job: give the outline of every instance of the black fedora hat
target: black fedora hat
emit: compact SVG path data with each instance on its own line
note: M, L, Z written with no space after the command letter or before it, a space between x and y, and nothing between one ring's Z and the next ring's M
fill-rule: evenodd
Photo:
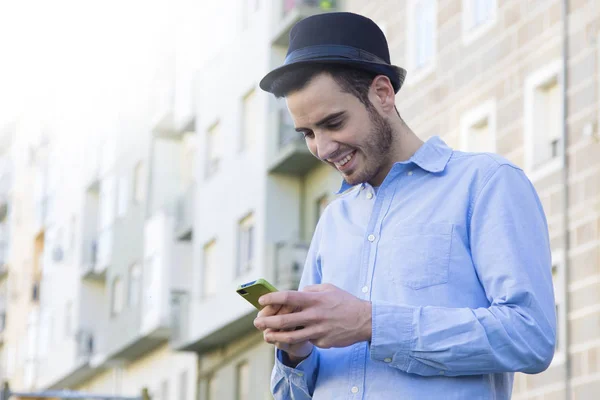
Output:
M384 34L374 21L368 18L357 14L346 12L333 12L310 16L298 22L290 31L290 44L283 65L269 72L260 82L261 89L270 92L274 80L284 72L309 64L322 63L343 65L388 76L397 94L400 89L406 76L406 69L391 65L388 45Z

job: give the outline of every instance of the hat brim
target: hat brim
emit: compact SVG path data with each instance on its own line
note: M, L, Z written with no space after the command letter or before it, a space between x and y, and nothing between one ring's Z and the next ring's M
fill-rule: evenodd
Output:
M323 59L298 61L281 66L271 71L263 77L259 84L260 88L265 91L272 93L272 84L279 76L285 72L301 68L304 66L312 64L332 64L343 65L387 76L390 80L397 94L404 82L406 75L406 70L402 68L393 65L357 60L351 60L347 58L337 57Z

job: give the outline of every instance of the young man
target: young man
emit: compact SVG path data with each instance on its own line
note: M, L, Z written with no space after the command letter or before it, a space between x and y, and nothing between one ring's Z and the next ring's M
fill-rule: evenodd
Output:
M556 328L548 231L544 213L534 188L522 170L498 155L452 151L438 136L423 143L402 120L395 106L395 95L402 85L406 71L391 65L386 39L375 23L364 17L348 13L331 13L306 18L293 27L286 64L268 74L260 83L263 90L285 97L297 131L304 135L311 154L338 170L344 179L339 197L328 206L316 228L305 265L299 291L277 292L260 297L264 308L255 320L255 326L264 332L264 339L278 347L271 388L276 399L427 399L509 399L515 370L536 374L548 368L554 353Z

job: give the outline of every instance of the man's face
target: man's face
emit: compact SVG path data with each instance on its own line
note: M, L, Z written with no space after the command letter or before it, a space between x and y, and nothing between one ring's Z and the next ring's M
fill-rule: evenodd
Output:
M354 95L344 92L329 74L319 74L304 89L290 93L287 97L287 104L295 124L296 130L304 134L309 148L313 155L337 169L348 183L352 185L368 182L376 186L380 185L391 166L390 159L391 144L393 140L392 129L388 121L373 108L370 112Z

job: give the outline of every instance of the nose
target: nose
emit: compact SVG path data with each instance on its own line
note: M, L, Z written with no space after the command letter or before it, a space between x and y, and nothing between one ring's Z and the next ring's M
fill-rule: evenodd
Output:
M339 150L339 143L331 139L327 134L323 134L315 133L315 138L314 142L315 150L313 153L318 158L322 160L326 160Z

